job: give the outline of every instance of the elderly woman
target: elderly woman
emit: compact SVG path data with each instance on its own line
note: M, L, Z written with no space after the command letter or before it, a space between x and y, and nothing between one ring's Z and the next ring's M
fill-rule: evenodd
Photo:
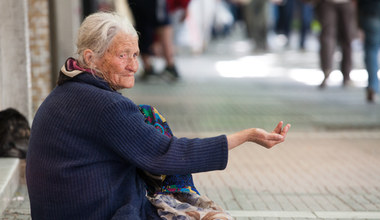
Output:
M92 219L160 219L155 206L148 200L146 184L140 170L152 173L169 175L193 173L225 169L228 158L228 150L248 141L257 143L268 148L284 141L290 125L283 126L281 121L271 133L255 128L240 131L234 134L201 139L178 138L165 135L149 124L137 105L116 91L120 89L134 87L134 76L138 68L138 35L129 21L113 13L96 13L87 17L79 29L77 45L78 59L69 58L61 70L58 85L51 93L40 107L33 120L29 149L27 156L27 168L26 172L28 189L30 198L32 218L40 220L47 219Z

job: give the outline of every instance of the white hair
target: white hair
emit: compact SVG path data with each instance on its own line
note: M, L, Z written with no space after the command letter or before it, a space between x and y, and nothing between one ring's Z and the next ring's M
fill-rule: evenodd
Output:
M91 64L87 64L84 59L83 53L87 48L93 51L95 56L99 57L103 56L112 40L117 33L121 31L132 36L139 37L135 29L132 24L127 17L119 15L115 13L107 12L97 12L86 17L79 28L77 42L77 51L78 61L81 66L87 68L91 68Z

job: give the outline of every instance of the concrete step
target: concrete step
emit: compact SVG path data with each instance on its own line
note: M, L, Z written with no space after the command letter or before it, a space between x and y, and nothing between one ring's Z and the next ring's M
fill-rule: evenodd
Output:
M14 194L18 188L20 183L20 167L21 163L19 159L17 158L0 158L0 215L3 215L2 214L7 207L11 201Z

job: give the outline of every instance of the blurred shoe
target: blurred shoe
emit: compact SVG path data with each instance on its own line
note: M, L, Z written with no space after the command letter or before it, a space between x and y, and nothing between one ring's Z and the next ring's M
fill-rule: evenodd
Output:
M179 74L175 66L167 66L164 70L162 74L162 75L164 78L168 78L170 81L174 81L178 80L179 76Z
M343 81L343 87L352 86L353 85L353 81L349 78L344 78Z
M307 50L306 49L304 43L300 43L299 48L299 50L303 52Z
M372 89L367 89L367 101L370 103L374 103L375 101L375 96L376 94L374 90Z
M320 89L322 89L326 88L327 84L327 81L331 72L332 71L323 71L324 73L324 78L322 82L319 86Z
M146 81L149 77L155 75L155 74L152 68L148 69L146 69L142 72L141 79L142 81Z
M327 84L327 77L325 77L322 82L319 86L320 89L325 89Z

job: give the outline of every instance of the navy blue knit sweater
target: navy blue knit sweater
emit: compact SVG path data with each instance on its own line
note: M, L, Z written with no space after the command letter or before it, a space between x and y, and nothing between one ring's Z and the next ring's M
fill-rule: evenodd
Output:
M31 207L32 218L36 220L53 219L71 220L82 219L91 220L124 219L158 219L155 208L151 205L145 196L146 192L144 182L137 173L137 168L158 174L184 174L224 169L227 163L228 151L226 136L222 135L217 137L201 139L175 138L171 139L160 133L153 127L144 122L144 118L135 104L129 99L110 89L108 84L88 73L83 73L55 88L40 107L33 121L27 160L27 166L26 175Z

